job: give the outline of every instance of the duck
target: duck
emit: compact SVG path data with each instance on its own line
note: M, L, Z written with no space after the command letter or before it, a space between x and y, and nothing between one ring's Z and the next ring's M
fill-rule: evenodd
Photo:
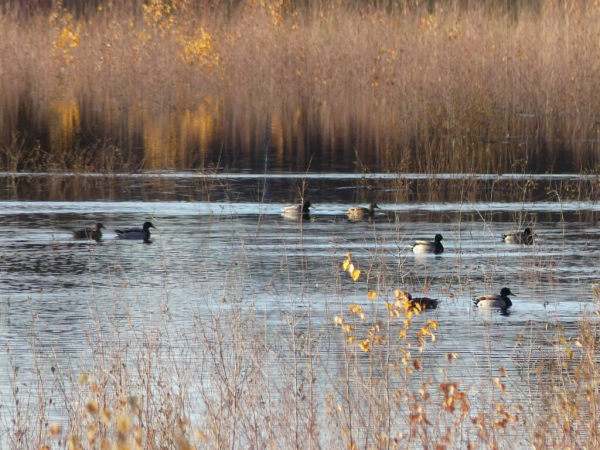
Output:
M102 238L102 233L101 229L106 229L102 223L96 223L95 228L85 228L77 230L72 231L73 238L80 239L92 239L98 241Z
M440 254L444 252L444 248L441 242L445 238L440 234L436 234L433 242L428 241L420 240L415 241L415 244L411 246L412 251L417 254L428 254L426 253L435 254Z
M285 206L282 210L282 214L289 216L308 215L310 212L310 208L313 207L311 203L307 198L300 204Z
M505 287L501 289L501 290L499 295L495 294L491 294L479 296L473 299L474 304L476 307L491 308L498 308L503 309L508 308L512 306L512 302L508 296L511 295L515 295L509 288Z
M530 228L526 228L523 232L517 232L505 234L502 235L502 240L508 244L519 244L532 245L534 242L534 235Z
M403 302L405 305L413 308L416 307L420 310L436 309L439 303L438 299L423 297L413 298L411 294L400 289L396 289L394 293L396 298L397 302Z
M374 216L375 209L382 209L375 203L370 203L368 208L362 207L351 207L346 211L346 215L352 220L359 220L365 217L370 217Z
M143 228L131 228L122 230L116 229L115 231L118 239L135 240L142 239L145 243L149 242L150 236L150 228L155 228L151 222L146 222L143 224Z

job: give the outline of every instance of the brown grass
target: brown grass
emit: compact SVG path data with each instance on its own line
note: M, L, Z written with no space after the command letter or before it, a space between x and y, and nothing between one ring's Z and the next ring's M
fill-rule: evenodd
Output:
M70 153L95 146L118 148L126 169L142 167L149 169L201 167L225 153L227 163L245 168L261 158L267 145L273 149L274 167L286 170L305 170L314 154L320 155L311 169L357 158L368 167L428 172L446 171L465 172L528 171L595 169L596 159L600 52L593 43L600 32L600 7L571 2L546 2L538 8L521 8L518 13L441 3L430 13L422 7L389 10L371 6L358 8L335 1L293 10L287 2L244 2L237 6L193 7L184 0L168 3L177 7L168 11L166 1L147 2L154 9L109 7L79 15L57 7L25 13L17 7L5 8L0 15L0 141L10 147L16 132L32 149L38 142L43 154ZM19 169L45 166L35 151L35 162L20 161ZM59 164L70 170L76 163L58 157ZM9 157L3 157L3 168L13 168Z

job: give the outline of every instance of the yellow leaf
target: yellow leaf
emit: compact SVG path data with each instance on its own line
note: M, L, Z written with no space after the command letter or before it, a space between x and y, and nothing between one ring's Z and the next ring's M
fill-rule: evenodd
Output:
M374 300L377 296L377 292L373 291L369 291L371 292L368 292L368 297L370 300Z
M356 338L352 336L348 338L348 342L352 344L353 342L354 344L355 339Z
M86 404L86 408L89 414L96 415L98 412L99 411L98 406L95 401L91 400Z
M195 434L197 438L204 442L207 442L208 440L208 436L203 432L199 430L195 430Z
M568 347L567 345L566 350L566 354L569 359L572 359L573 357L573 353L569 345Z
M350 313L355 314L362 314L362 307L359 305L355 304L351 304L349 307Z
M365 340L360 343L359 344L359 345L362 349L364 352L368 352L370 348L370 344L369 340Z
M351 276L354 281L357 281L360 275L361 271L357 269L352 271Z
M103 409L101 414L102 422L106 425L108 425L110 422L111 418L111 414L110 410L106 409Z
M62 432L62 425L55 423L51 425L48 430L48 434L52 437L56 437L60 435Z
M405 339L407 335L406 334L406 330L401 330L399 333L400 337L401 337Z
M350 265L350 262L347 258L345 261L344 259L343 265L343 269L344 271L347 270L349 265Z
M118 418L117 423L117 428L118 432L122 435L127 435L129 432L131 428L131 421L130 416L125 413L124 413Z

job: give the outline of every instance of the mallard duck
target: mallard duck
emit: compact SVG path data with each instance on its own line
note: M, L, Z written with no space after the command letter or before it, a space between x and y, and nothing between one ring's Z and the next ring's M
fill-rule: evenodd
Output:
M417 240L411 248L414 253L421 254L431 253L432 254L440 254L444 252L444 248L441 242L445 238L440 234L436 234L433 242L421 240Z
M374 215L375 209L380 209L378 205L374 203L370 203L368 208L360 207L351 207L346 211L346 215L352 220L359 220L365 217L371 217Z
M146 222L143 224L143 228L132 228L121 230L115 230L119 239L136 240L142 239L144 242L148 242L150 237L150 228L155 228L151 222Z
M413 298L411 294L400 289L396 289L394 293L396 298L397 302L406 302L405 306L415 307L417 305L420 310L432 309L436 309L439 303L439 300L426 297Z
M282 209L282 214L285 215L291 216L304 214L308 215L312 206L311 202L306 199L300 204L287 206Z
M90 228L85 228L77 230L72 231L73 237L77 239L92 239L97 241L102 238L102 233L101 229L106 229L102 223L97 223L94 229Z
M519 244L532 245L534 242L534 235L530 228L526 228L522 233L520 232L510 233L502 235L502 239L508 244Z
M508 308L512 306L512 302L508 296L511 295L516 295L510 291L510 289L505 287L501 290L499 295L494 294L490 294L476 297L473 301L475 306L479 307L488 308L502 308L500 309Z

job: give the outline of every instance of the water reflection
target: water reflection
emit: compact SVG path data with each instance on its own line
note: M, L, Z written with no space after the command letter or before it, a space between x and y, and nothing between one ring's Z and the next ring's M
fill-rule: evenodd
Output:
M538 145L532 149L521 142L536 141L540 136L517 135L490 140L489 130L469 130L465 135L437 136L436 140L449 141L446 145L432 144L423 136L411 138L415 130L398 116L405 116L393 106L394 102L362 106L362 113L355 110L363 98L341 99L294 105L259 105L251 98L234 101L209 95L191 102L194 106L184 107L178 102L170 108L157 100L162 106L155 112L156 105L135 97L122 104L116 99L107 98L105 92L96 96L57 87L51 99L41 104L25 92L3 106L3 115L11 118L0 132L0 142L9 147L14 136L20 136L19 145L26 149L26 156L16 163L18 171L30 167L83 168L110 171L193 169L224 166L229 170L260 172L353 171L398 171L405 167L414 167L427 172L437 171L486 173L490 171L511 172L517 167L528 173L579 172L583 169L594 169L598 161L595 136L580 135L553 145ZM513 119L523 133L547 126L546 117L528 118L517 114ZM485 120L502 122L509 118L497 110L498 117ZM531 127L532 120L538 125Z

